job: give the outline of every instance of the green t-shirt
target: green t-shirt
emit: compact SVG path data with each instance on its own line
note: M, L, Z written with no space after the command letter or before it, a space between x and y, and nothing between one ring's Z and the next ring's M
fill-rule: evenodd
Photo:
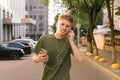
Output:
M47 50L47 53L49 57L49 61L46 63L45 63L43 75L42 80L70 80L69 71L70 71L71 63L70 55L72 50L71 51L71 47L67 37L66 37L62 39L56 39L54 35L55 34L53 34L49 35L41 36L34 50L34 51L37 55L41 49L42 48Z

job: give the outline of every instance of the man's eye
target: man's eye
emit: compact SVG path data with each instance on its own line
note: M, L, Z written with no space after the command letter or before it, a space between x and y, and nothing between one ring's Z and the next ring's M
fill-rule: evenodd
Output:
M67 28L71 27L67 25L66 25Z
M64 24L65 23L60 24L63 26Z

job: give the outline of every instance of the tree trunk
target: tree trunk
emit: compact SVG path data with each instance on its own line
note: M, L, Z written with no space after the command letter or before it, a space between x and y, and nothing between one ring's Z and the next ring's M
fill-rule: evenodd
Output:
M117 62L116 58L115 47L115 38L114 29L111 29L111 42L112 54L112 63L116 63Z
M91 36L93 40L93 45L95 49L94 48L96 55L100 55L98 53L98 49L96 44L93 32L92 31L92 35Z
M92 40L90 33L90 28L87 35L87 51L93 53Z
M114 14L114 8L113 10L114 6L113 4L114 4L113 0L112 1L112 11L111 8L110 3L111 5L110 0L105 0L106 2L107 7L108 15L109 22L111 31L111 41L112 55L112 63L116 63L117 62L116 58L115 47L115 40L114 27L113 20L114 22L114 16L113 18Z
M98 53L98 49L96 43L93 32L94 28L95 26L96 28L95 23L97 15L97 13L94 13L91 25L92 30L91 28L92 32L91 30L91 36L93 40L94 52L95 50L96 55L100 55Z
M95 41L95 39L94 40L93 29L94 29L94 25L95 25L95 19L96 19L96 17L98 15L94 14L94 17L91 16L91 14L89 13L89 20L91 21L89 23L90 24L89 35L88 37L90 37L90 45L91 45L91 48L92 50L91 51L93 53L94 49L97 56L98 55L98 49L97 49L97 46ZM95 49L94 48L95 48Z

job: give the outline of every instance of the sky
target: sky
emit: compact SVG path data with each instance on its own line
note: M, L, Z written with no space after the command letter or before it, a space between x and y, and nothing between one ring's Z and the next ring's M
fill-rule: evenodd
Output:
M50 0L48 9L49 9L48 13L49 13L48 17L49 17L48 21L48 25L53 25L54 23L54 17L59 13L61 13L65 11L65 8L61 7L62 6L61 1L62 0L56 0L58 1L57 4L58 5L55 5L54 0Z

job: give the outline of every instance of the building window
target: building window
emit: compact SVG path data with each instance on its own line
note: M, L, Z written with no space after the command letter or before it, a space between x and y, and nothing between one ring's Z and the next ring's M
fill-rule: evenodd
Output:
M9 18L9 12L7 12L7 18Z
M39 15L39 20L42 20L43 19L43 15Z
M36 20L36 15L33 15L33 19Z
M3 10L3 18L5 18L5 10Z
M44 9L44 7L43 6L39 6L39 9Z
M36 30L36 26L34 29L34 33Z
M29 31L32 32L32 25L29 26Z
M27 11L27 6L25 6L25 10Z
M28 18L28 15L25 15L26 18Z
M36 9L36 6L32 7L35 9Z
M28 31L28 29L25 30Z
M43 28L39 28L39 31L43 31L44 29Z
M32 6L29 6L29 10L32 11Z
M44 26L44 24L45 23L41 22L39 24L40 28L42 26Z
M29 15L30 18L32 18L32 15Z
M11 17L12 19L13 15L11 12Z

